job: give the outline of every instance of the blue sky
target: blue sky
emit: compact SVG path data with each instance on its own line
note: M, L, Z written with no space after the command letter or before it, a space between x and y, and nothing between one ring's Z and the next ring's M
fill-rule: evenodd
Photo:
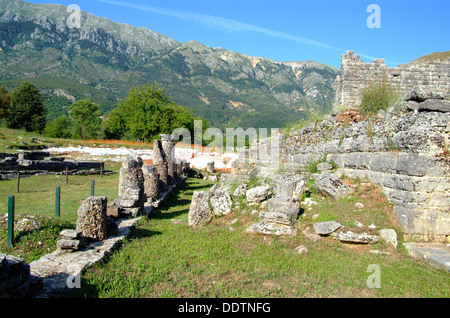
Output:
M450 0L342 0L230 0L224 1L210 0L58 0L27 0L33 3L57 3L65 5L76 4L84 11L119 22L147 28L170 37L180 42L196 40L212 47L220 47L254 56L269 58L278 61L296 61L313 60L340 68L341 55L348 50L354 50L366 62L372 62L373 58L384 58L389 66L407 63L422 56L433 52L450 50L450 20L448 16L450 9ZM380 10L381 28L369 28L366 21L374 12L366 12L370 4L377 4Z

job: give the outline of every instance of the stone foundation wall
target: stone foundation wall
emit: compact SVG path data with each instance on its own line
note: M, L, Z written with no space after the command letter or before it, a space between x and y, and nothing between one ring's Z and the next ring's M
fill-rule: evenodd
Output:
M334 163L345 176L369 180L379 185L389 201L395 206L393 211L407 236L415 240L444 241L450 239L450 148L447 140L450 135L450 112L432 111L411 111L407 108L408 102L401 102L386 112L382 111L376 116L347 126L339 123L335 116L322 122L313 123L287 136L282 136L280 143L280 165L275 167L262 157L258 157L258 147L254 147L241 156L250 159L244 164L240 164L241 169L250 167L256 163L259 169L282 169L300 171L313 162L325 162Z
M362 95L365 88L385 82L388 85L395 89L403 95L419 87L429 91L432 91L442 97L449 95L450 87L450 58L443 62L437 61L430 63L413 63L387 69L384 59L375 59L373 63L365 63L352 51L348 51L342 58L342 63L341 74L336 81L336 95L335 106L353 107L361 105Z
M3 178L7 178L9 174L13 174L18 171L27 173L31 173L34 171L45 171L51 173L65 172L66 168L70 171L86 171L93 170L98 172L102 171L105 172L104 166L104 162L80 161L67 160L64 158L59 158L51 157L50 153L46 152L21 152L17 154L8 154L0 153L0 174Z

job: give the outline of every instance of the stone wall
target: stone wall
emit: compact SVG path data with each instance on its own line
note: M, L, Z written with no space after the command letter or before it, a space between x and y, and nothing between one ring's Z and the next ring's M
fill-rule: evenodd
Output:
M365 88L385 82L403 95L413 90L417 87L421 87L426 90L432 91L442 97L449 95L450 87L450 58L443 62L437 61L430 63L411 63L387 69L384 59L375 59L373 63L364 63L353 51L349 51L342 56L342 63L341 74L336 81L336 95L335 106L354 107L360 105L362 100L362 93Z
M8 154L0 153L0 178L5 179L15 177L18 170L24 174L32 174L36 172L59 173L64 172L67 168L71 174L75 171L79 172L84 171L95 171L95 173L105 172L104 166L104 162L82 161L67 160L64 158L51 157L50 152L32 151L30 152L21 152L17 154Z
M239 166L247 169L256 162L258 169L273 171L280 169L299 171L305 170L305 166L315 162L334 162L339 168L339 172L345 176L369 180L379 185L389 201L395 205L393 211L408 238L415 240L445 241L450 239L450 150L448 141L450 134L450 112L443 112L442 109L448 109L450 102L444 101L435 101L443 105L441 111L420 111L408 109L412 102L402 102L370 119L348 125L342 124L333 116L324 121L310 124L288 136L279 137L280 159L278 167L258 155L258 146L246 151L242 157L248 160ZM412 103L420 109L432 100L428 100L421 104Z
M24 259L0 253L0 298L28 298L36 291L42 288L42 281L38 278L30 274L30 266L26 264Z

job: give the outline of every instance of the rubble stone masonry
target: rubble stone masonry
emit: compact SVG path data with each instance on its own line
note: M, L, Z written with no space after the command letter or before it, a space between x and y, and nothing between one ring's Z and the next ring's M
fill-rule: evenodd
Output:
M403 95L419 87L427 91L431 91L437 94L442 98L449 95L450 71L450 58L444 61L424 62L414 62L391 68L386 67L385 59L376 59L371 63L364 63L353 51L349 51L342 56L342 63L341 74L336 81L336 94L335 107L343 106L347 108L358 106L361 104L364 89L373 85L385 83L396 90Z

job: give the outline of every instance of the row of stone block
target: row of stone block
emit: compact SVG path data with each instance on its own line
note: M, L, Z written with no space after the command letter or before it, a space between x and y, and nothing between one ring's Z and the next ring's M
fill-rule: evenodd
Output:
M23 172L42 171L54 172L56 173L65 171L67 169L70 171L87 171L89 170L104 171L104 162L82 161L67 160L64 158L59 158L51 157L50 153L46 152L34 151L32 152L21 152L17 154L0 154L0 171L25 171Z
M175 157L175 143L172 135L161 135L161 140L154 141L153 158L153 165L144 165L141 158L128 157L123 162L122 168L120 170L119 192L118 199L115 205L136 216L146 203L150 204L158 200L160 194L169 188L169 186L176 185L181 177L182 177L189 171L189 164L184 160L177 160Z

